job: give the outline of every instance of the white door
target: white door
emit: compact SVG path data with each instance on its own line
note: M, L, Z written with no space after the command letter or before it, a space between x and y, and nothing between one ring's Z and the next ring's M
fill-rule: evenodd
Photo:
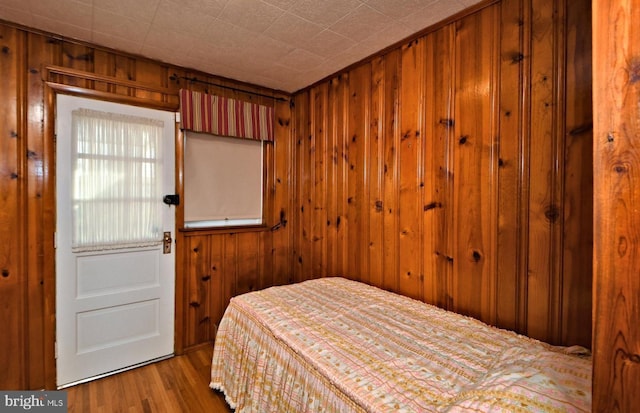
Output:
M173 354L174 340L174 295L175 271L173 242L170 254L164 253L162 240L168 231L173 239L175 227L175 208L162 204L162 194L174 194L175 117L173 113L58 94L56 121L56 175L57 217L56 240L56 302L57 386L62 387ZM127 129L128 122L146 129Z

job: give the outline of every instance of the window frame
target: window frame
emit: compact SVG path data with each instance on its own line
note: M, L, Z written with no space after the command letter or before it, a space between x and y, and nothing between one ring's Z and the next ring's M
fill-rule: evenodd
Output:
M176 125L176 192L179 196L180 202L177 208L176 224L178 232L185 233L199 233L204 235L208 234L229 233L248 232L263 231L269 228L268 218L271 210L270 199L270 195L268 189L270 185L269 174L273 167L273 146L274 142L262 140L262 224L256 224L237 225L219 226L207 226L189 227L185 226L185 204L184 184L185 182L184 169L185 144L188 131L180 129L179 124L179 113L176 113L178 121Z

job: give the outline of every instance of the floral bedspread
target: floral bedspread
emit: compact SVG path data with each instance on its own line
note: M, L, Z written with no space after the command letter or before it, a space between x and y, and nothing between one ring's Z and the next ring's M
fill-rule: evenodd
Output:
M227 403L238 412L490 412L591 412L591 359L568 354L568 349L555 347L508 331L491 327L477 320L450 312L361 283L340 278L322 278L245 294L232 298L219 327L213 353L211 387L224 391Z

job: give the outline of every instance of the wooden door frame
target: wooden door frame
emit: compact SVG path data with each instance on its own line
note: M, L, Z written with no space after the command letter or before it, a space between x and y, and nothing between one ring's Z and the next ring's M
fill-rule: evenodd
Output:
M44 153L43 160L44 190L42 195L44 204L43 219L44 254L43 261L44 326L43 337L43 356L44 383L46 389L56 389L56 285L55 262L56 250L54 245L56 228L56 135L55 131L56 121L56 98L58 94L65 94L161 110L177 112L178 108L177 104L105 92L48 81L45 77L44 82ZM183 288L180 282L179 248L177 247L175 265L175 292L174 353L179 354L182 350L182 339L179 333L183 328L181 301L177 297L182 297ZM178 168L181 164L176 163L176 187L182 182ZM159 92L167 93L168 89L163 89ZM83 73L74 73L78 78ZM176 217L177 224L180 213Z

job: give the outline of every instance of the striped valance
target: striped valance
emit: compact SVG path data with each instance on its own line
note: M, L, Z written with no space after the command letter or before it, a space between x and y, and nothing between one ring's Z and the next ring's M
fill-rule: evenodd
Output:
M274 109L271 107L193 91L180 89L180 98L181 129L224 136L267 141L273 141L274 129L273 123L274 119Z

